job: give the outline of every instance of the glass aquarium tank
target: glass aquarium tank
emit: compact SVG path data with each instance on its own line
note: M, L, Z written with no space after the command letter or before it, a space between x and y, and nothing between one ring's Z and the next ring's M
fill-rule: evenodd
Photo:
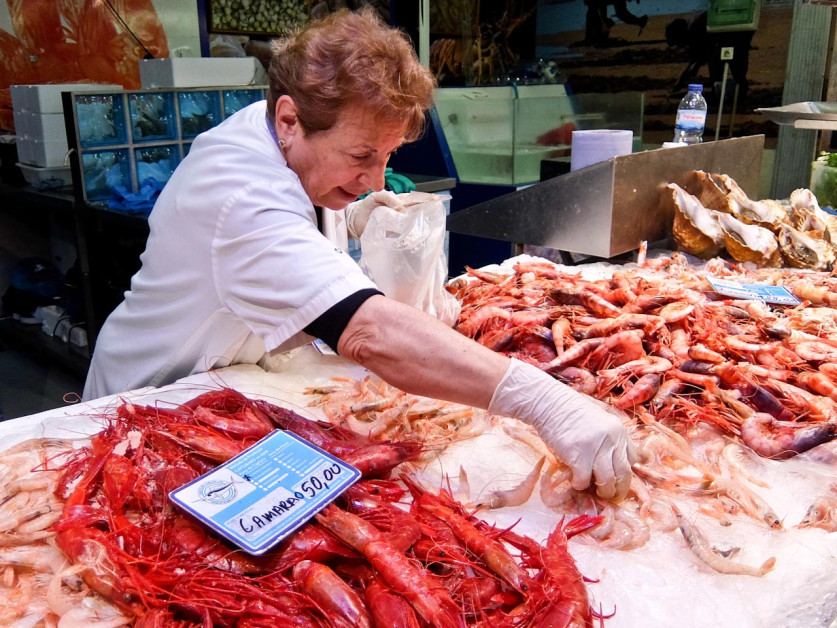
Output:
M644 100L642 93L571 95L564 84L545 85L514 85L466 88L440 88L436 90L435 105L460 181L470 183L514 185L523 185L540 181L540 162L546 158L570 157L572 129L625 129L633 131L635 151L642 146L642 123Z

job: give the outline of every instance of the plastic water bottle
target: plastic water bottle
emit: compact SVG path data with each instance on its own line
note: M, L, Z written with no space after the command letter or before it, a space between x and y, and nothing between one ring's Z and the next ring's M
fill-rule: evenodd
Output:
M703 85L698 84L689 84L687 93L681 101L677 109L674 142L684 144L694 144L702 142L707 112L707 104L702 94Z

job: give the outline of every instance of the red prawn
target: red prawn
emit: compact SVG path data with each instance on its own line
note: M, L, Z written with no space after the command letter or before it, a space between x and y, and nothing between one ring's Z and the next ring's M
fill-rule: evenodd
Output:
M457 606L447 593L433 582L402 553L393 548L382 532L372 524L355 515L341 510L332 504L316 515L316 520L348 545L365 556L387 584L410 601L417 613L432 626L440 628L458 628L464 625Z

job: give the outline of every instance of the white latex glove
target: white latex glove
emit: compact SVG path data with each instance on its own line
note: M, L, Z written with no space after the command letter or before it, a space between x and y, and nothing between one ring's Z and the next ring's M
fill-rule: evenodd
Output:
M597 492L604 499L621 498L627 494L632 476L631 466L636 460L636 453L619 419L598 406L595 402L558 381L536 367L513 358L509 368L495 391L488 409L490 413L514 417L533 426L544 441L572 471L573 487L577 490L586 489L594 479Z
M377 192L373 192L364 198L349 204L345 209L349 237L360 238L372 212L379 206L386 206L396 210L403 209L402 202L396 194L388 190L382 190Z

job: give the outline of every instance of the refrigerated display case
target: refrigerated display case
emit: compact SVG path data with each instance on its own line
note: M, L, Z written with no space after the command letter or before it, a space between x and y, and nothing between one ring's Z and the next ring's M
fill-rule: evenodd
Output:
M625 129L633 131L635 151L642 147L643 92L629 92L617 94L572 94L564 84L548 85L515 85L473 88L439 88L436 93L436 109L460 182L502 185L524 185L539 181L541 162L544 158L568 157L571 145L571 129ZM565 129L563 134L549 133L558 129Z

